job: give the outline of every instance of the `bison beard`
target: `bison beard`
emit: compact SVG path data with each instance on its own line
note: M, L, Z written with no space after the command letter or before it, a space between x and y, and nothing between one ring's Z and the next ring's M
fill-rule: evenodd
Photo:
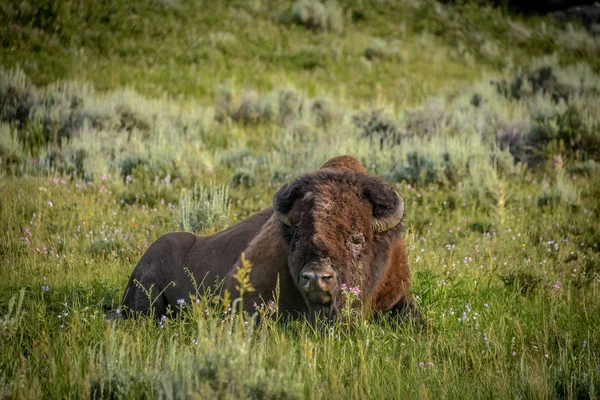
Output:
M275 292L279 287L278 312L285 318L304 315L313 322L320 318L332 321L344 304L343 287L359 287L361 303L374 312L417 313L409 295L410 277L405 248L402 239L404 204L402 198L381 180L368 176L360 163L350 156L340 156L330 160L319 169L281 187L274 196L273 207L261 211L227 230L205 237L180 232L166 234L153 243L138 263L130 278L123 300L128 315L151 314L157 317L178 309L178 300L187 298L198 291L214 290L218 281L234 297L238 295L234 276L241 263L241 253L253 264L249 279L256 291L244 294L244 308L252 313L254 303L265 303L274 299Z

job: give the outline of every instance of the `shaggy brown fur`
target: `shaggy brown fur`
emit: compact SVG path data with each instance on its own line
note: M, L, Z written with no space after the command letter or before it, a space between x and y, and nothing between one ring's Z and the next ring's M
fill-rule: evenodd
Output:
M244 303L247 311L253 311L253 306L273 299L278 284L280 293L278 305L280 313L285 316L304 314L313 322L319 314L332 320L344 303L341 286L360 288L362 302L371 306L371 310L383 312L413 310L414 306L409 297L410 277L404 245L401 238L403 223L379 233L372 231L373 218L387 218L398 208L399 200L394 191L379 179L368 176L362 165L349 155L330 159L321 169L303 176L279 189L273 200L273 206L222 232L206 237L199 237L189 233L169 233L153 243L135 268L124 296L123 304L133 312L152 313L157 316L167 313L168 307L177 310L177 299L187 299L191 293L196 293L191 276L201 291L215 287L215 282L223 279L223 288L236 295L236 283L233 277L239 266L242 252L252 264L250 279L256 290L246 295ZM306 277L323 271L328 271L318 283L324 288L317 293L318 301L311 301L313 293L309 291ZM285 215L286 223L280 222L280 215Z

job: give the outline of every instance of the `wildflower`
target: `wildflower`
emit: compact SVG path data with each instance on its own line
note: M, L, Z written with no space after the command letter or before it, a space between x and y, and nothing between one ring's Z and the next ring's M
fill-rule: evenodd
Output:
M513 351L512 354L512 356L516 356L516 352Z
M185 304L185 299L181 298L177 300L177 305L180 305L181 306Z
M561 288L561 282L557 280L555 284L552 287L552 289L556 290L560 290Z
M193 346L197 346L198 343L196 339L192 340L192 343L195 345Z
M50 207L53 207L53 205L52 201L49 201L47 202Z
M586 348L587 346L588 342L587 340L583 340L582 348Z
M121 313L120 309L117 309L115 312L116 315L120 315Z

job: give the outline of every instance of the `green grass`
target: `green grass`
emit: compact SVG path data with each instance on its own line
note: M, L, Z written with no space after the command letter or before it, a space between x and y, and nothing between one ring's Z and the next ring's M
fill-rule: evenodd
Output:
M351 1L342 3L344 29L340 32L315 32L300 26L283 24L290 3L260 0L251 2L211 2L149 1L133 3L121 0L112 0L101 4L94 2L8 2L2 17L0 35L4 41L0 56L5 66L20 66L39 84L49 84L58 78L88 81L101 90L131 86L145 95L158 96L164 95L191 97L205 101L214 97L219 84L230 80L243 87L267 90L279 85L292 83L311 94L329 92L360 100L374 99L378 89L387 99L402 104L414 104L445 87L456 88L480 77L483 71L526 64L533 57L557 53L566 64L584 59L598 69L597 43L572 39L549 20L523 22L499 9L469 5L447 8L430 1L386 1L369 4ZM377 38L398 42L399 59L371 63L363 58L364 50ZM579 27L572 36L588 38ZM557 44L562 36L566 39L564 47Z
M437 189L401 190L410 209L406 239L413 276L413 289L426 320L423 328L386 320L378 322L359 320L350 326L337 326L330 332L313 332L305 323L282 325L267 321L252 329L245 329L239 316L229 321L210 300L195 305L186 320L167 320L162 325L150 320L106 322L104 313L116 308L133 265L152 241L164 232L178 229L178 220L166 204L153 209L119 205L110 194L123 184L119 181L79 186L42 179L15 180L4 179L1 217L5 227L2 304L9 321L2 331L3 393L13 398L42 393L44 397L79 397L99 388L131 398L165 396L285 397L344 398L424 396L475 397L579 397L584 392L595 398L599 389L598 360L599 327L598 226L588 215L600 212L593 197L585 198L580 209L572 210L570 206L538 207L535 195L543 189L524 180L505 185L506 205L501 226L497 209L484 212L471 197ZM22 287L25 293L21 312L8 314L7 303ZM500 280L500 276L512 275L513 279ZM268 202L268 189L261 198Z
M584 399L600 397L600 183L600 89L598 39L576 26L561 27L547 18L514 16L501 9L466 4L443 6L430 1L330 2L331 22L308 29L292 16L293 3L259 1L245 2L123 1L49 2L4 2L0 10L0 266L0 398L555 398ZM349 318L326 331L316 331L303 321L279 324L266 306L260 309L261 320L229 314L226 304L206 298L187 300L185 318L150 320L105 320L117 308L133 267L152 241L193 221L203 233L234 224L271 203L276 188L339 154L355 155L372 174L385 178L403 195L407 208L406 237L413 291L424 317L423 327L385 317L375 322L346 309ZM200 204L188 196L197 186L211 189L214 205Z

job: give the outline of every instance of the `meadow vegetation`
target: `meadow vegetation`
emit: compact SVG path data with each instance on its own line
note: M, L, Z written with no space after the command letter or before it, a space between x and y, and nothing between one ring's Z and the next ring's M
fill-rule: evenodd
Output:
M174 0L81 2L47 0L35 2L9 0L0 5L0 224L0 398L550 398L591 399L600 397L600 39L578 24L560 23L546 17L523 17L483 4L442 4L428 0L320 2L314 1L187 2ZM185 318L115 320L130 272L147 247L162 234L183 229L206 235L236 223L270 204L277 187L341 154L352 154L373 174L385 178L404 198L407 209L405 237L413 279L412 291L424 317L422 326L381 317L378 321L362 318L359 310L343 310L349 318L323 332L300 320L282 325L272 304L257 304L255 315L231 314L230 299L201 295L182 300Z

